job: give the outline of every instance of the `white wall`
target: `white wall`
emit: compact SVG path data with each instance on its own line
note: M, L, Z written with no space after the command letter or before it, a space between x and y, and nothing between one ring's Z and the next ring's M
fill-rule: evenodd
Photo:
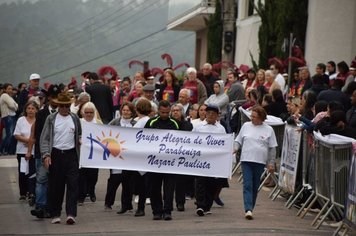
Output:
M352 60L356 55L356 0L309 0L308 18L308 22L306 38L306 43L305 58L312 73L313 73L317 63L321 62L325 63L328 61L332 60L337 63L343 60L349 65Z
M255 61L258 63L259 56L258 33L261 22L259 15L255 15L244 19L238 20L237 19L236 30L235 55L235 63L238 67L240 64L244 64L252 66L252 63L249 52L251 52Z

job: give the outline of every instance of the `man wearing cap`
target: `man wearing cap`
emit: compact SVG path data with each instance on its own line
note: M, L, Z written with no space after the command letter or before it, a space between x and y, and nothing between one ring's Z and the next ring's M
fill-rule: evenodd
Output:
M210 210L213 203L214 197L216 190L216 182L215 178L211 177L197 176L196 179L196 203L197 207L196 214L199 216L203 216L206 214L211 214ZM206 119L194 128L193 131L199 132L212 133L226 133L225 129L218 121L220 110L218 106L214 105L208 104L206 110Z
M44 165L49 171L49 189L48 187L49 206L53 224L57 224L61 222L60 218L64 194L66 187L66 213L67 215L66 224L74 224L77 213L78 178L79 176L79 156L81 132L81 126L79 118L76 114L70 112L71 98L69 94L65 93L60 93L54 101L58 106L58 112L53 113L47 117L40 138L40 147L41 155L44 160Z
M36 188L35 192L36 198L36 208L31 211L31 215L35 216L38 218L49 218L50 214L48 210L47 196L48 182L48 170L44 167L41 156L40 149L40 137L47 117L51 114L57 112L57 105L52 99L56 98L60 90L58 85L51 85L47 92L47 98L48 102L43 109L39 110L36 114L36 120L31 129L31 137L30 141L34 141L34 156L36 164ZM30 156L32 151L33 144L29 142L29 146L27 155Z
M27 89L22 90L20 94L19 93L18 102L19 108L17 112L18 115L22 113L23 111L23 109L29 98L33 96L36 91L40 91L41 89L39 85L40 85L40 80L41 78L39 74L35 73L34 73L30 75L29 80L29 84L30 84Z

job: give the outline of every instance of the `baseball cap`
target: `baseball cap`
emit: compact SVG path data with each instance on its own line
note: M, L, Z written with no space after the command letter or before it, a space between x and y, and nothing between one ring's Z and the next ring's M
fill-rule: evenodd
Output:
M29 80L41 79L39 78L41 78L39 74L35 73L34 73L30 75Z

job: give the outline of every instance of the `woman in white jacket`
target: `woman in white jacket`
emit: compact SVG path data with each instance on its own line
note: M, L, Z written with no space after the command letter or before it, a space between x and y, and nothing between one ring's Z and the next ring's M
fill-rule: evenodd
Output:
M211 95L204 103L207 105L214 105L219 107L220 111L220 118L224 119L226 112L227 114L227 107L229 103L229 99L228 95L224 93L224 81L220 80L216 80L218 81L215 81L213 86L214 94Z
M3 125L4 128L5 126L5 136L1 143L0 148L0 154L2 154L7 155L9 151L12 133L14 132L14 130L16 122L16 112L18 108L18 105L12 97L13 87L12 85L7 83L3 85L4 92L1 96L0 99L0 103L1 121Z

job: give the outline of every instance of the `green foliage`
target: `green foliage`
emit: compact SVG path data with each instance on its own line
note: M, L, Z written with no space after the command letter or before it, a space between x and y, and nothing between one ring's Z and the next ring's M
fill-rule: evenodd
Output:
M289 38L290 32L297 39L296 43L304 52L306 30L308 15L307 16L308 0L265 0L265 4L261 4L261 0L259 0L255 8L261 18L262 23L260 27L258 36L259 40L260 53L259 58L259 68L268 68L268 59L273 57L286 58L288 57L288 52L283 52L281 48L285 38ZM253 0L249 1L253 4Z
M207 61L210 63L216 63L221 61L222 41L223 28L221 12L221 4L219 0L216 0L215 9L215 13L212 15L210 15L208 20L206 20L207 30L208 30L207 35Z
M253 68L256 72L258 69L258 65L253 56L250 50L249 52L250 57L253 67Z

